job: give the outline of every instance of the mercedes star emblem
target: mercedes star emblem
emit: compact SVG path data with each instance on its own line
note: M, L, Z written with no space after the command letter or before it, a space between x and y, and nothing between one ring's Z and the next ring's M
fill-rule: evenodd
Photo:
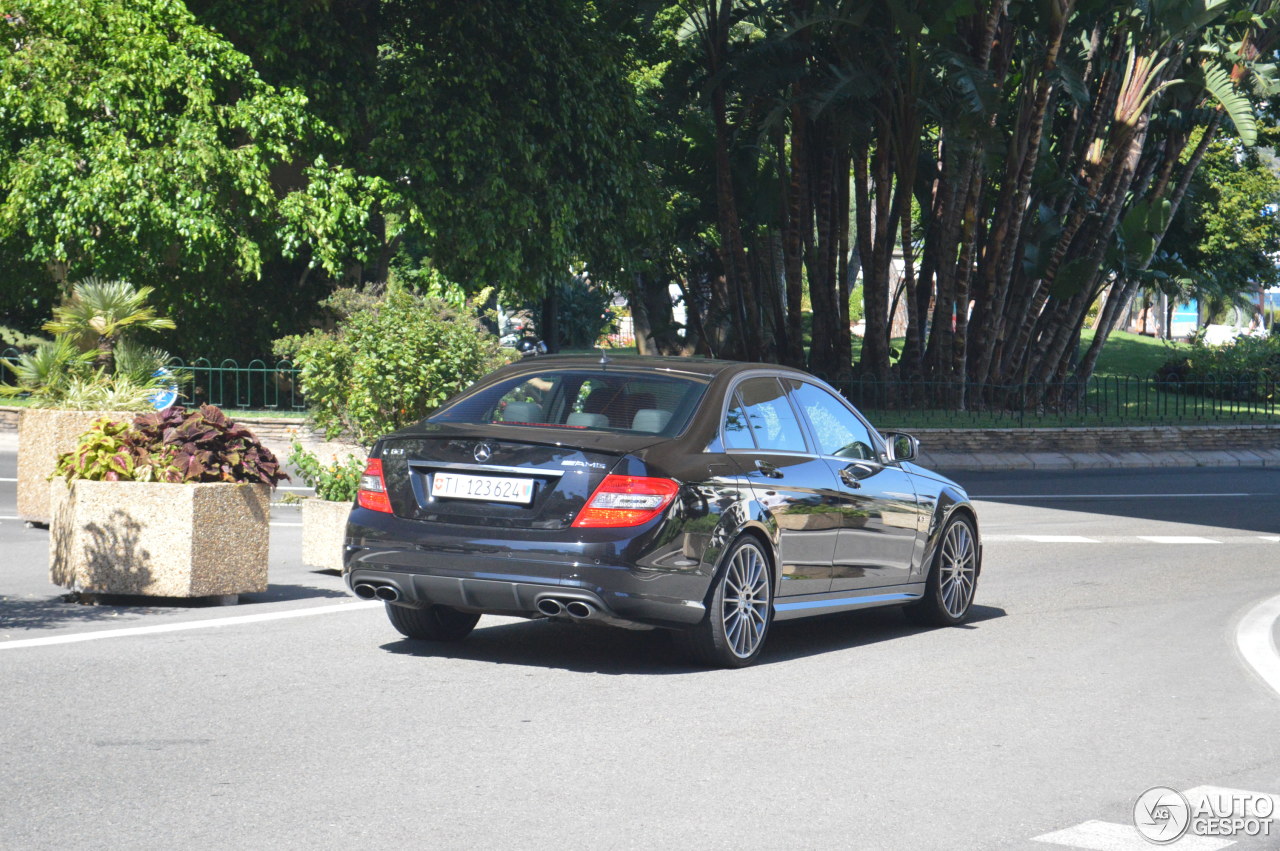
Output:
M480 443L475 446L473 454L476 461L482 463L488 461L492 454L492 449L488 444Z

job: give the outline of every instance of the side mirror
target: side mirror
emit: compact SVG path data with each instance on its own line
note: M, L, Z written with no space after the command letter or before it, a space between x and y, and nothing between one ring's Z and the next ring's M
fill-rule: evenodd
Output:
M919 440L913 436L905 433L892 432L885 435L888 461L912 461L917 458L919 451Z

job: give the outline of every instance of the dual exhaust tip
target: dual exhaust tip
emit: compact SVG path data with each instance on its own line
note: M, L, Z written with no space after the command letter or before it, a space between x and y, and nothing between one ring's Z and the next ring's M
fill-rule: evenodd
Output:
M585 601L575 599L567 600L561 600L549 597L545 597L538 600L536 605L539 612L549 617L557 617L566 615L577 620L584 620L598 616L600 612L597 607Z
M392 585L375 585L368 583L359 583L354 586L354 592L359 598L367 600L378 599L389 602L394 602L400 599L400 592Z
M586 601L575 599L562 600L549 597L545 597L537 601L536 605L539 612L548 617L568 616L576 620L585 620L599 616L601 612L597 607ZM399 590L394 586L387 584L375 584L364 582L355 585L353 590L357 597L367 600L379 599L388 602L397 602L401 596Z

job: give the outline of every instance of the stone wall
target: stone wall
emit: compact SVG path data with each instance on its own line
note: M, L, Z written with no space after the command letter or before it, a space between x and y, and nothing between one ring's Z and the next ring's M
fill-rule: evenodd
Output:
M913 429L909 431L920 439L926 451L954 453L1063 452L1071 453L1170 452L1242 449L1280 449L1280 425L1186 425L1165 426L992 429ZM311 450L322 455L362 451L353 442L327 441L322 433L311 430L302 418L264 417L240 417L262 442L278 454L287 455L291 438L295 436ZM0 407L0 434L16 432L19 408Z
M1241 449L1280 449L1280 425L1187 425L1181 426L1094 427L1001 429L916 429L908 431L920 439L926 449L968 453L1039 452L1093 453L1102 452L1170 452Z

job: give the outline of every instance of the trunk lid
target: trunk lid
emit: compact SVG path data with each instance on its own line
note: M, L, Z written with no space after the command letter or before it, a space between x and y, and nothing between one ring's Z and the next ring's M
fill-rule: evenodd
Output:
M656 442L653 436L636 436L502 425L453 427L435 424L425 424L384 438L380 446L384 477L393 512L399 517L427 522L506 528L558 530L569 527L587 499L624 454Z

